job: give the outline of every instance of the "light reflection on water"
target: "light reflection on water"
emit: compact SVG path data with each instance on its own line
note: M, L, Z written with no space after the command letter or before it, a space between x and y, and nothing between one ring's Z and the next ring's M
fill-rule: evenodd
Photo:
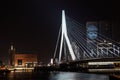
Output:
M109 77L107 75L103 75L91 74L81 73L67 72L41 72L37 73L27 72L14 72L16 73L12 73L5 75L0 75L0 80L109 80Z
M50 79L51 80L109 80L109 77L105 75L89 74L83 73L74 73L70 72L72 73L68 72L60 72L54 75L53 73Z

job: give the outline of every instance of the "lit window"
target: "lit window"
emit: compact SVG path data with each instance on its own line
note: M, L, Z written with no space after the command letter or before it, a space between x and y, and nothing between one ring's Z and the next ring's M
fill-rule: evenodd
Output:
M22 65L22 59L18 59L18 65Z

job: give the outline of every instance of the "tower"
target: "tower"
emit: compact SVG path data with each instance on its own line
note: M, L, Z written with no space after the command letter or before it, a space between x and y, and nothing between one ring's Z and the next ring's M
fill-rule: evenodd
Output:
M15 51L15 47L14 49L13 45L11 45L9 51L8 50L9 54L9 58L8 62L10 66L14 66L14 61Z
M62 10L62 26L61 24L62 28L61 31L62 29L61 36L60 48L59 57L59 63L61 60L62 52L63 46L63 44L65 41L68 48L70 55L72 59L72 60L76 60L76 57L72 48L69 38L68 39L67 28L66 21L65 12L66 11Z

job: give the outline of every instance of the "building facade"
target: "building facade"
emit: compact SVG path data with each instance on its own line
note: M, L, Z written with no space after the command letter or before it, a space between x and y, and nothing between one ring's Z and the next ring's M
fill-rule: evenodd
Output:
M9 50L9 57L8 62L10 66L17 67L33 67L37 66L37 60L38 62L37 58L37 54L30 54L22 53L18 53L16 52L14 46L13 48L13 44Z
M15 54L14 61L15 62L14 66L17 67L35 67L37 64L37 55L35 54L24 54L20 53L22 54L18 53L20 54Z

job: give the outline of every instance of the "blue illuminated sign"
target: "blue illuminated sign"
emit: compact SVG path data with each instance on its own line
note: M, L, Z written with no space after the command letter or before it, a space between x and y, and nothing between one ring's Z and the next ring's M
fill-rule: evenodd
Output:
M98 33L97 35L98 31L97 27L93 25L89 25L87 28L87 37L91 39L96 39L98 35Z

